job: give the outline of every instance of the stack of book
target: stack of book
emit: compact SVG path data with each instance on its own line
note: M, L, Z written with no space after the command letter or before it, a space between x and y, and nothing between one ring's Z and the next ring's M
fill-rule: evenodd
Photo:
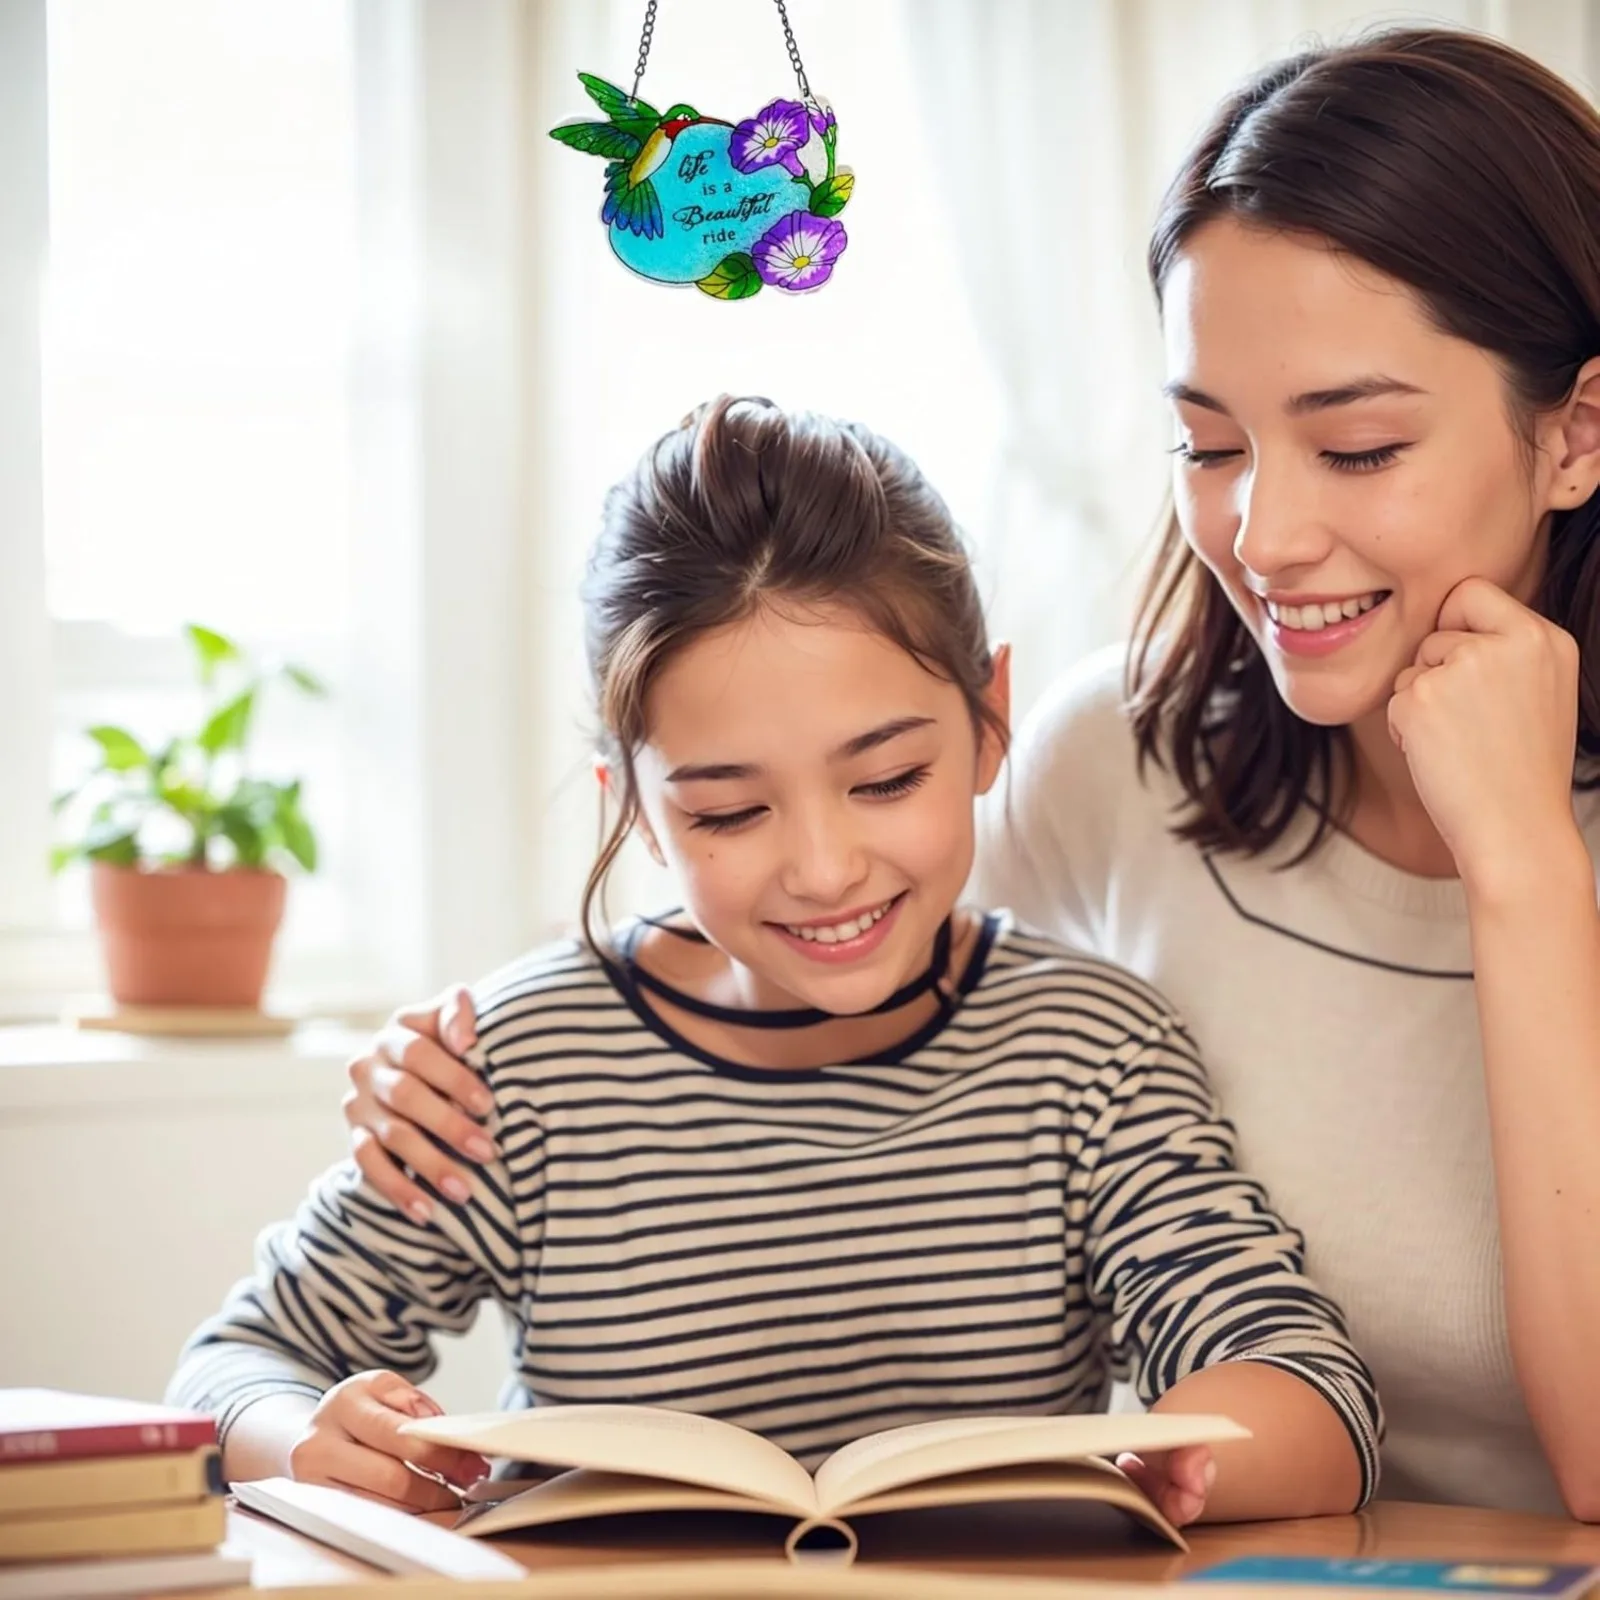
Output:
M250 1561L223 1547L226 1524L225 1489L214 1423L210 1417L153 1405L39 1389L0 1390L0 1600L52 1600L56 1597L121 1596L247 1583Z

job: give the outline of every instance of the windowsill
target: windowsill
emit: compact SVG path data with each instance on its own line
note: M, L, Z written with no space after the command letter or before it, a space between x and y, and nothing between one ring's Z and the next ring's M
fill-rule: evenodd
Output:
M371 1033L330 1022L306 1023L287 1036L260 1039L151 1037L83 1030L57 1025L0 1027L0 1114L53 1110L76 1106L192 1109L205 1104L279 1102L313 1096L325 1099L350 1057L365 1048ZM331 1117L336 1101L328 1100Z

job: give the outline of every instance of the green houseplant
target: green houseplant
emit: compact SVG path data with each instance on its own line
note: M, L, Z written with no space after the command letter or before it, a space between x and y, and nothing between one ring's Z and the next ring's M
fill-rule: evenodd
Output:
M52 854L56 870L81 859L90 865L93 902L113 998L120 1004L258 1007L287 891L283 868L316 869L317 839L303 812L300 780L279 782L257 776L249 768L249 739L260 699L274 684L314 697L326 692L311 672L291 662L265 667L220 632L192 624L185 629L206 703L198 730L148 745L124 727L101 723L85 731L95 747L94 765L82 781L55 800L65 837Z

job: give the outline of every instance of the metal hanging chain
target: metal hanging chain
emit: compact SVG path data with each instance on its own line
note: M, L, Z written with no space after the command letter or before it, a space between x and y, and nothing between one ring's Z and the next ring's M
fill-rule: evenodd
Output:
M657 10L657 0L647 0L645 17L641 35L631 96L636 99L640 83L644 75L651 45Z
M786 9L784 0L774 0L781 21L788 53L801 93L802 100L808 105L813 104L813 98Z
M784 0L774 0L781 22L788 53L804 103L810 106L815 103L788 16ZM652 41L659 0L647 0L644 22L641 34L631 97L636 98L645 72Z

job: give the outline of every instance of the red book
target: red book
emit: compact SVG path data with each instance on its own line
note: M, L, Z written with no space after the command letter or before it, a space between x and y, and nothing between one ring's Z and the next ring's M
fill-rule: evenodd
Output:
M28 1462L187 1450L217 1443L216 1425L210 1416L157 1405L43 1389L0 1389L0 1467Z

